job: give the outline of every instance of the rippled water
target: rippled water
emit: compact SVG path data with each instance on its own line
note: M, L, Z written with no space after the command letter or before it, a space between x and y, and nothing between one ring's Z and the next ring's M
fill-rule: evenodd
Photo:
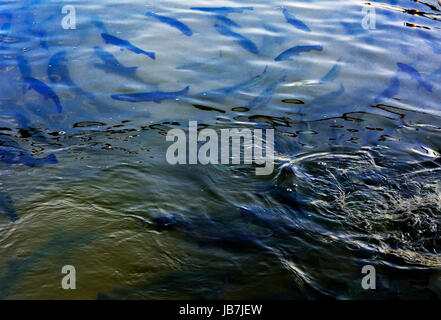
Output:
M5 299L76 298L149 299L277 299L334 297L339 299L382 298L441 298L441 165L440 52L440 7L435 0L417 1L406 0L362 2L357 0L309 1L70 1L76 10L76 29L62 29L62 1L3 1L0 5L0 161L0 297ZM218 130L231 127L275 129L276 163L273 175L256 177L253 165L169 165L164 157L169 144L164 138L168 130L178 128L187 130L189 120L198 121L199 126ZM112 95L157 91L176 92L189 86L189 92L160 103L112 100ZM135 46L155 54L155 59L105 42L102 33L128 40ZM74 265L77 272L77 290L61 290L61 266ZM361 289L362 266L374 265L377 272L377 290ZM294 46L320 46L324 49L301 53L290 60L274 61L280 53ZM42 81L59 97L59 109L51 94L48 99L28 86L30 78ZM254 9L225 15L190 9L194 7L245 7ZM146 11L177 19L191 29L192 36L149 15ZM214 25L226 26L255 44L256 50L220 32ZM364 7L376 10L376 30L363 29ZM302 21L308 29L287 23L283 9Z

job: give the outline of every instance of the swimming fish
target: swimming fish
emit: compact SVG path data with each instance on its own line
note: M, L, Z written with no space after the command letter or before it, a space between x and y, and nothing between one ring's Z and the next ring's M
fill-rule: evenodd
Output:
M218 73L225 72L224 60L223 59L222 51L221 50L218 57L209 58L207 59L203 59L196 57L192 57L193 61L197 59L197 62L181 65L176 67L177 70L189 70L193 71L195 70L207 72L214 72Z
M331 82L337 78L341 71L341 67L340 63L342 58L339 58L336 63L331 69L325 76L321 78L319 82L322 83Z
M246 105L245 107L249 109L251 109L257 106L260 107L265 107L271 100L274 94L276 89L279 85L280 83L285 81L286 80L286 76L285 76L280 79L274 82L260 94Z
M109 73L113 73L125 76L129 76L133 77L136 76L137 67L127 67L123 65L110 53L97 46L94 47L94 52L105 64L94 64L94 66L105 71Z
M296 56L304 52L308 52L314 50L318 51L322 51L323 50L323 46L319 45L316 45L312 46L296 46L284 51L278 56L273 60L278 61L290 60L288 59L292 57L292 56Z
M254 7L249 6L245 7L193 7L189 9L192 10L206 12L211 12L220 14L227 15L231 13L241 13L246 10L248 10L252 11Z
M137 54L142 54L147 56L151 58L151 59L155 59L155 54L156 53L152 52L145 51L137 47L132 44L127 40L124 40L106 33L101 33L101 35L104 40L106 44L110 44L118 46L121 48L129 50Z
M52 56L49 61L47 70L48 76L52 83L61 83L67 86L71 89L75 91L79 96L83 96L87 97L91 100L95 100L94 96L90 93L85 91L80 88L72 81L69 70L68 66L68 62L66 58L66 51L60 51Z
M308 32L310 32L311 31L307 25L290 13L285 9L283 9L283 13L287 22L292 25L298 29Z
M388 88L387 88L380 94L374 99L375 103L380 103L387 99L394 97L398 92L399 91L400 83L400 82L397 76L393 77L391 82Z
M59 98L53 90L47 85L43 82L37 79L31 77L27 77L23 80L29 85L29 90L33 89L41 95L46 99L51 99L55 104L57 108L57 110L60 114L62 111L62 107Z
M221 22L225 25L231 27L238 28L242 28L242 26L238 24L226 16L221 14L217 14L213 16L217 19L217 20Z
M256 85L265 79L266 77L268 67L266 66L263 72L259 75L255 76L248 80L232 86L226 87L221 89L217 89L204 92L200 94L201 96L213 99L221 99L239 90L247 89L252 87Z
M20 55L16 57L16 59L21 75L22 79L29 78L27 77L32 77L32 72L28 62L22 55ZM23 83L22 89L23 93L24 94L26 90L26 83Z
M151 17L152 17L177 29L187 36L192 36L193 32L192 31L188 26L181 22L176 19L175 19L168 17L159 15L152 12L148 12L144 15Z
M19 220L19 217L16 212L14 207L13 202L10 196L4 192L0 190L0 213L2 213L6 215L12 222Z
M169 99L176 99L179 97L188 93L190 87L188 86L181 91L173 92L168 92L158 91L138 93L128 94L117 94L110 96L115 100L131 102L135 103L140 102L146 102L151 101L156 103L160 103L164 100Z
M0 161L4 163L9 166L15 164L21 164L25 165L29 167L39 167L45 164L57 164L58 160L54 154L51 154L43 158L36 158L29 154L21 155L20 153L7 151L6 152L5 148L0 148Z
M419 83L420 86L424 87L427 91L432 92L433 86L425 81L419 72L411 66L403 63L398 62L397 65L401 71L406 73L408 74Z
M236 42L246 50L254 54L258 54L260 52L259 51L257 47L251 40L240 34L233 31L227 27L222 25L216 24L214 26L217 31L222 35L232 37L236 39Z
M68 85L70 85L73 83L70 77L70 74L67 66L66 53L65 51L61 51L50 57L47 70L48 76L52 83L58 83L62 82Z
M260 240L269 236L260 235L256 235L249 232L227 228L225 224L218 220L214 219L205 219L195 222L189 220L182 215L175 214L171 216L160 216L153 219L155 226L158 231L173 230L182 230L185 232L186 236L196 241L201 249L202 248L216 246L225 249L234 250L260 248Z

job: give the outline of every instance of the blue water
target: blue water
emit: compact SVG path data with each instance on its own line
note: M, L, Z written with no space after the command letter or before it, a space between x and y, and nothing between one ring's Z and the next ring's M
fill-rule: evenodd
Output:
M441 82L440 8L436 0L416 1L271 1L71 1L76 17L75 29L62 28L64 1L30 1L2 1L0 7L0 298L6 299L183 299L297 299L330 297L340 299L440 298L441 278L441 156L441 111L439 103ZM275 130L276 161L273 175L255 176L255 165L169 165L165 159L168 143L164 137L170 129L188 129L188 121L197 121L201 128L262 128ZM61 267L72 264L77 269L77 290L61 290ZM377 289L365 291L361 286L363 265L376 267ZM363 8L375 9L376 27L369 30L362 27ZM229 7L235 10L203 10L197 8Z

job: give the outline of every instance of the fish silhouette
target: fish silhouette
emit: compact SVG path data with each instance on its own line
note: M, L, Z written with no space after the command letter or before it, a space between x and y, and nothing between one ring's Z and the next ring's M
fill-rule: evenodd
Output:
M58 160L54 154L51 154L43 158L36 158L28 154L22 155L16 152L12 152L8 151L1 147L0 148L0 161L7 164L9 166L15 164L21 164L25 165L29 167L40 167L46 164L57 164Z
M240 28L242 28L242 26L238 24L226 16L221 14L215 14L214 16L218 21L223 23L225 25L229 27Z
M46 99L51 99L55 104L57 108L57 110L60 114L62 111L62 107L59 98L53 90L47 85L43 82L37 79L31 77L27 77L23 80L29 85L29 90L33 89L34 90L41 95Z
M310 32L311 31L307 25L290 13L285 9L282 10L284 11L282 11L285 17L287 22L292 25L298 29L308 32Z
M94 66L108 73L113 73L125 76L129 76L134 77L136 76L137 67L127 67L123 65L110 53L97 46L94 47L94 52L105 64L94 64Z
M231 94L240 90L247 89L253 87L261 82L265 79L267 75L267 71L268 67L266 66L263 72L259 75L255 76L248 80L235 85L219 89L212 90L201 93L199 95L205 98L216 99L222 99Z
M193 32L192 31L188 26L181 22L176 19L156 14L152 12L147 12L145 15L156 19L163 23L167 24L177 29L187 36L192 36Z
M315 50L316 51L322 51L323 47L320 45L315 45L313 46L296 46L286 50L274 59L276 61L280 61L289 60L292 56L296 56L301 54L302 53L311 51Z
M246 7L193 7L189 9L192 10L205 12L218 13L218 14L227 15L231 13L242 13L246 10L248 10L252 11L254 7L248 6Z
M195 62L181 65L176 67L177 70L187 70L205 72L215 73L217 74L225 72L225 62L222 55L222 51L220 51L219 56L205 59L203 59L196 57L192 57L193 62L195 60L197 61Z
M339 59L338 59L336 63L327 74L320 79L319 83L322 83L331 82L336 79L339 75L341 71L341 67L340 62L341 62L341 58Z
M85 91L80 88L72 81L69 70L65 51L60 51L52 56L49 61L47 71L49 79L52 83L63 84L74 90L79 96L86 97L93 101L96 98L90 93Z
M168 92L158 91L138 93L128 94L116 94L111 96L114 100L125 101L134 103L139 102L150 102L160 103L164 100L176 99L183 95L187 94L189 90L190 86L188 86L181 91L173 92Z
M257 106L258 107L265 107L271 100L274 94L276 89L280 84L286 80L286 76L283 76L282 78L274 82L262 92L255 98L246 105L246 108L251 109Z
M257 47L251 40L244 36L240 34L233 31L226 26L215 24L214 26L217 31L222 35L235 38L237 43L246 50L254 54L258 54L260 52L259 51Z
M262 248L261 241L269 236L267 235L256 234L244 231L229 228L221 221L214 219L201 219L194 222L182 215L174 214L171 216L161 216L153 218L153 220L156 230L161 231L165 231L180 230L184 231L186 236L192 240L196 241L200 248L217 247L229 250L239 250L244 249L246 250Z
M109 34L103 33L101 33L101 35L104 40L106 44L111 44L119 47L123 49L126 49L133 52L137 54L142 54L147 56L151 58L151 59L155 59L155 54L156 53L152 52L145 51L137 47L132 44L127 40L124 40Z
M375 103L379 103L383 102L383 101L393 97L398 93L400 85L400 82L397 76L393 77L389 86L380 94L374 99Z
M408 74L419 83L419 85L426 89L427 91L432 92L433 86L425 81L421 75L416 69L409 65L404 63L398 62L397 65L400 71L401 71Z

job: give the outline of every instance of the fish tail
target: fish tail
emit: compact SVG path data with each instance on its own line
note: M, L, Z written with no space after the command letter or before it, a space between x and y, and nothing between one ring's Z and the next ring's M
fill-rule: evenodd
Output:
M62 106L59 100L60 99L53 99L55 103L57 108L57 112L60 113L62 112Z
M183 89L180 93L181 94L187 94L189 92L190 86L187 86L187 87Z
M48 155L47 157L43 158L43 162L47 164L57 164L58 162L58 161L55 155L53 154Z
M430 92L432 92L433 88L434 87L430 84L424 81L421 81L419 84L419 86L424 88L425 89Z
M149 52L141 50L140 49L140 53L145 55L149 57L153 60L155 60L156 56L155 57L155 52Z

